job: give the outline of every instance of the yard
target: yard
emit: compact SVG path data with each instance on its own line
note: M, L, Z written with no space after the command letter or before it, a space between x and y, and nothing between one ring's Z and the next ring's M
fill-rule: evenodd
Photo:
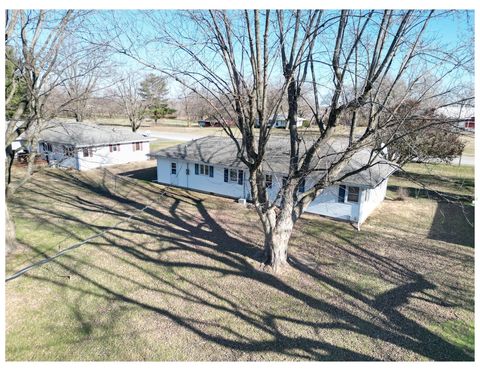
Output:
M310 215L301 218L291 241L290 268L276 277L260 269L259 256L262 236L255 212L230 200L161 186L147 181L156 163L149 161L135 166L151 168L143 173L131 165L87 172L46 169L38 172L10 203L22 248L6 258L7 277L22 268L96 234L102 234L86 243L6 284L6 360L216 360L233 361L262 360L474 360L474 261L473 228L473 208L467 201L460 206L430 197L408 197L396 201L395 190L358 232L348 224ZM449 168L423 180L438 183L444 193L466 196L473 192L473 172L461 175L469 181L467 191L458 189L457 175ZM419 185L403 177L394 177L391 183L412 188Z
M474 156L475 154L474 146L475 144L475 135L473 134L466 134L463 136L463 140L465 144L465 149L464 147L463 155L468 156Z

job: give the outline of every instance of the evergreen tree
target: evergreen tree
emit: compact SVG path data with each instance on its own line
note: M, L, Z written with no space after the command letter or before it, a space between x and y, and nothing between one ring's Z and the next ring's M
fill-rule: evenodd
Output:
M159 118L163 118L166 116L175 112L175 110L168 107L168 105L165 101L165 97L168 92L166 81L163 77L153 74L148 74L144 80L140 84L139 94L146 103L149 113L154 119L156 124Z

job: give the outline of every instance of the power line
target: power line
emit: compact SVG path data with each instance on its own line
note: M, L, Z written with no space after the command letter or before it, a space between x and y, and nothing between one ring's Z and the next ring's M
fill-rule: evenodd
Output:
M5 279L5 282L8 282L14 279L23 275L29 271L48 263L53 260L73 250L78 248L91 241L118 227L120 225L124 223L128 223L133 217L140 214L150 207L154 202L158 202L159 199L167 193L168 188L159 194L157 198L145 206L141 209L136 212L131 213L129 217L125 220L120 221L114 225L102 231L68 247L56 254L50 257L45 258L18 271ZM135 184L133 184L127 195L131 192ZM119 177L118 176L109 172L115 178ZM105 215L103 213L102 217ZM97 220L101 218L95 219ZM124 180L123 178L120 179Z

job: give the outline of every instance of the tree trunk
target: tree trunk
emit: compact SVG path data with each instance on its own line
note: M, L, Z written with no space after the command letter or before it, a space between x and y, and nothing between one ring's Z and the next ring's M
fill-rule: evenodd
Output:
M131 120L130 119L131 124L132 132L136 132L138 128L137 123L135 121Z
M293 228L293 220L286 220L279 220L274 229L269 233L265 233L264 249L265 257L265 264L271 267L275 273L277 272L287 265L288 249L289 242Z
M8 205L5 205L5 253L9 253L9 252L14 250L17 245L16 239L15 226L13 219L10 216L10 214L8 210Z
M6 147L5 172L5 188L6 194L8 197L9 187L11 183L11 176L12 168L14 160L15 153L12 148L11 144Z
M16 241L15 226L13 220L10 216L7 201L10 196L12 192L11 181L11 173L14 157L14 152L10 144L7 148L7 155L5 161L6 170L5 168L6 175L5 190L5 253L7 253L14 250L16 246Z

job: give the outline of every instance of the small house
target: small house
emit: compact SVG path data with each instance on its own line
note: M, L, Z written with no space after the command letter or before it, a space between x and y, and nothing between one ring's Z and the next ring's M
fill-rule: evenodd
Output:
M453 122L457 128L463 131L474 132L475 130L475 112L474 107L469 106L455 105L444 107L437 109L437 113L442 115Z
M231 138L210 136L161 150L150 155L157 159L157 182L164 184L220 195L236 199L251 200L248 169L237 157L237 150ZM396 169L392 164L380 157L377 161L369 167L345 178L341 183L328 187L309 205L307 211L313 213L353 222L360 225L385 198L388 178ZM288 138L272 135L267 146L266 161L269 170L266 174L266 182L270 201L274 200L279 191L288 172L289 157L285 148L289 148ZM300 187L299 192L304 192L313 186L322 173L322 169L328 168L328 163L341 154L348 144L348 140L335 139L324 148L315 167L319 169L311 174ZM343 170L345 174L362 167L369 163L371 151L365 148L353 156Z
M51 165L72 168L79 170L85 170L112 165L147 160L150 149L150 142L155 139L138 133L134 133L125 128L121 128L87 123L67 123L51 122L40 132L38 141L39 145L38 151L45 160Z
M282 114L275 116L270 117L269 122L269 126L271 126L275 128L288 128L288 117ZM305 120L304 118L298 117L297 116L296 124L297 122L297 127L302 127Z

